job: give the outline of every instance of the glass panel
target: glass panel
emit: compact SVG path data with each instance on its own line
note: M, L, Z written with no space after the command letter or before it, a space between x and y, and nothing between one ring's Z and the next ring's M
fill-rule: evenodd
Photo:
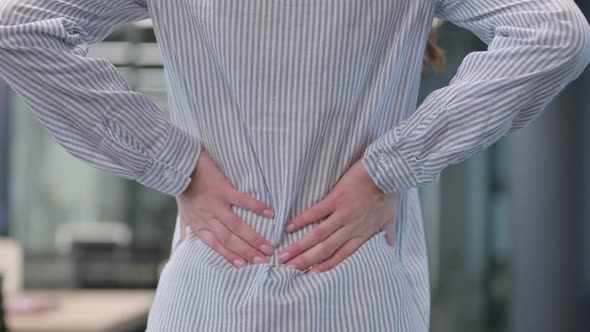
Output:
M9 88L5 83L0 80L0 236L4 236L8 235L8 197L7 190L8 168L8 157L9 135L9 123L8 119L9 113L9 105L8 100L9 92Z
M428 252L432 295L432 312L431 331L505 331L508 323L507 315L511 298L507 288L510 275L510 253L508 177L509 165L506 140L502 139L491 148L458 165L451 166L444 170L439 181L420 188ZM448 23L444 23L439 33L439 44L445 50L447 58L446 70L442 73L424 72L421 84L419 103L433 90L446 86L454 75L464 57L471 51L485 50L486 46L474 34Z
M12 129L10 151L10 215L12 235L21 241L29 253L51 253L56 251L55 234L61 224L83 222L123 222L132 229L134 243L159 247L168 250L176 214L176 206L172 198L144 187L134 182L98 170L83 163L67 153L48 133L17 96L13 93L10 99L10 125ZM149 26L138 29L131 26L119 28L106 41L93 46L87 56L97 58L105 58L118 67L127 78L132 88L151 97L168 117L164 75L158 46L154 43L153 32ZM134 44L124 41L134 39ZM140 43L144 39L148 43Z

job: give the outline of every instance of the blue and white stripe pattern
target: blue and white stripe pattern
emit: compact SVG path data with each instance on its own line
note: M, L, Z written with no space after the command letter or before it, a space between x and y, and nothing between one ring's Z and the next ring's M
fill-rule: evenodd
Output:
M417 186L436 179L446 166L462 161L508 133L530 123L567 84L579 76L590 60L590 26L573 0L250 0L1 0L0 5L0 74L18 93L61 145L74 156L96 167L134 180L174 197L185 189L202 147L208 151L236 188L270 204L277 211L273 221L234 205L234 212L275 245L277 253L317 226L317 222L293 233L285 233L283 224L324 197L348 167L361 158L374 182L385 192L401 192L395 248L388 247L382 232L369 239L354 254L331 270L314 275L281 265L274 254L268 263L236 268L190 233L186 240L178 244L178 217L172 258L164 269L149 318L148 331L428 331L430 302L427 263ZM85 58L89 45L104 39L114 25L151 17L164 59L171 115L168 121L150 99L130 89L120 73L107 61ZM467 55L449 85L433 92L416 108L423 53L434 17L468 28L488 45L488 50Z

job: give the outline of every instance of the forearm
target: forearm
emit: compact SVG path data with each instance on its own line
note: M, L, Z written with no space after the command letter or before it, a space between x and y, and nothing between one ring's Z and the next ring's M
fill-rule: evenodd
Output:
M451 0L446 2L438 1L437 16L449 20L476 33L489 46L487 51L473 52L466 56L449 85L433 92L427 97L414 114L371 144L364 152L363 161L375 183L385 192L398 191L436 180L444 168L451 164L458 163L489 146L506 133L521 128L534 119L567 84L579 76L590 60L590 28L583 15L571 0L548 1L540 0L523 2L503 1L483 1Z
M110 30L115 21L101 9L99 13L81 5L91 1L48 1L29 0L20 2L10 1L0 9L0 76L7 81L22 98L49 132L69 153L95 167L138 182L169 195L176 195L183 191L190 181L190 176L200 152L200 144L197 139L187 134L167 120L160 109L145 95L132 91L120 72L106 60L86 58L89 43L102 39ZM127 19L135 20L146 16L141 7L133 8ZM130 6L139 6L133 1ZM74 15L74 9L81 11Z

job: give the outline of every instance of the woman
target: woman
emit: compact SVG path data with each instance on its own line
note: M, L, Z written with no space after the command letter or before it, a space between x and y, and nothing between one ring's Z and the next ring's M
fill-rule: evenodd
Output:
M590 26L573 0L381 0L323 1L289 0L266 1L198 0L6 0L0 10L0 73L18 92L49 131L70 153L98 168L123 176L177 198L179 209L172 257L163 271L148 322L148 331L428 331L429 297L426 257L417 186L435 180L447 165L460 162L491 144L506 133L520 128L536 117L560 90L579 75L590 60ZM104 38L115 24L151 17L165 63L171 114L170 122L146 96L129 90L121 74L106 61L85 58L87 46ZM432 93L415 109L424 50L433 18L447 20L472 31L489 46L486 52L474 52L466 56L450 84Z

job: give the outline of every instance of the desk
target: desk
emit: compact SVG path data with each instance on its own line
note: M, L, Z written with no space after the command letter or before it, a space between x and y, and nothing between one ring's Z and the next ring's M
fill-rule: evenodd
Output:
M55 291L35 291L27 292L23 295L56 299L58 303L58 307L50 311L38 314L18 315L8 315L7 321L10 332L119 332L142 328L145 324L155 294L155 290L69 290Z

